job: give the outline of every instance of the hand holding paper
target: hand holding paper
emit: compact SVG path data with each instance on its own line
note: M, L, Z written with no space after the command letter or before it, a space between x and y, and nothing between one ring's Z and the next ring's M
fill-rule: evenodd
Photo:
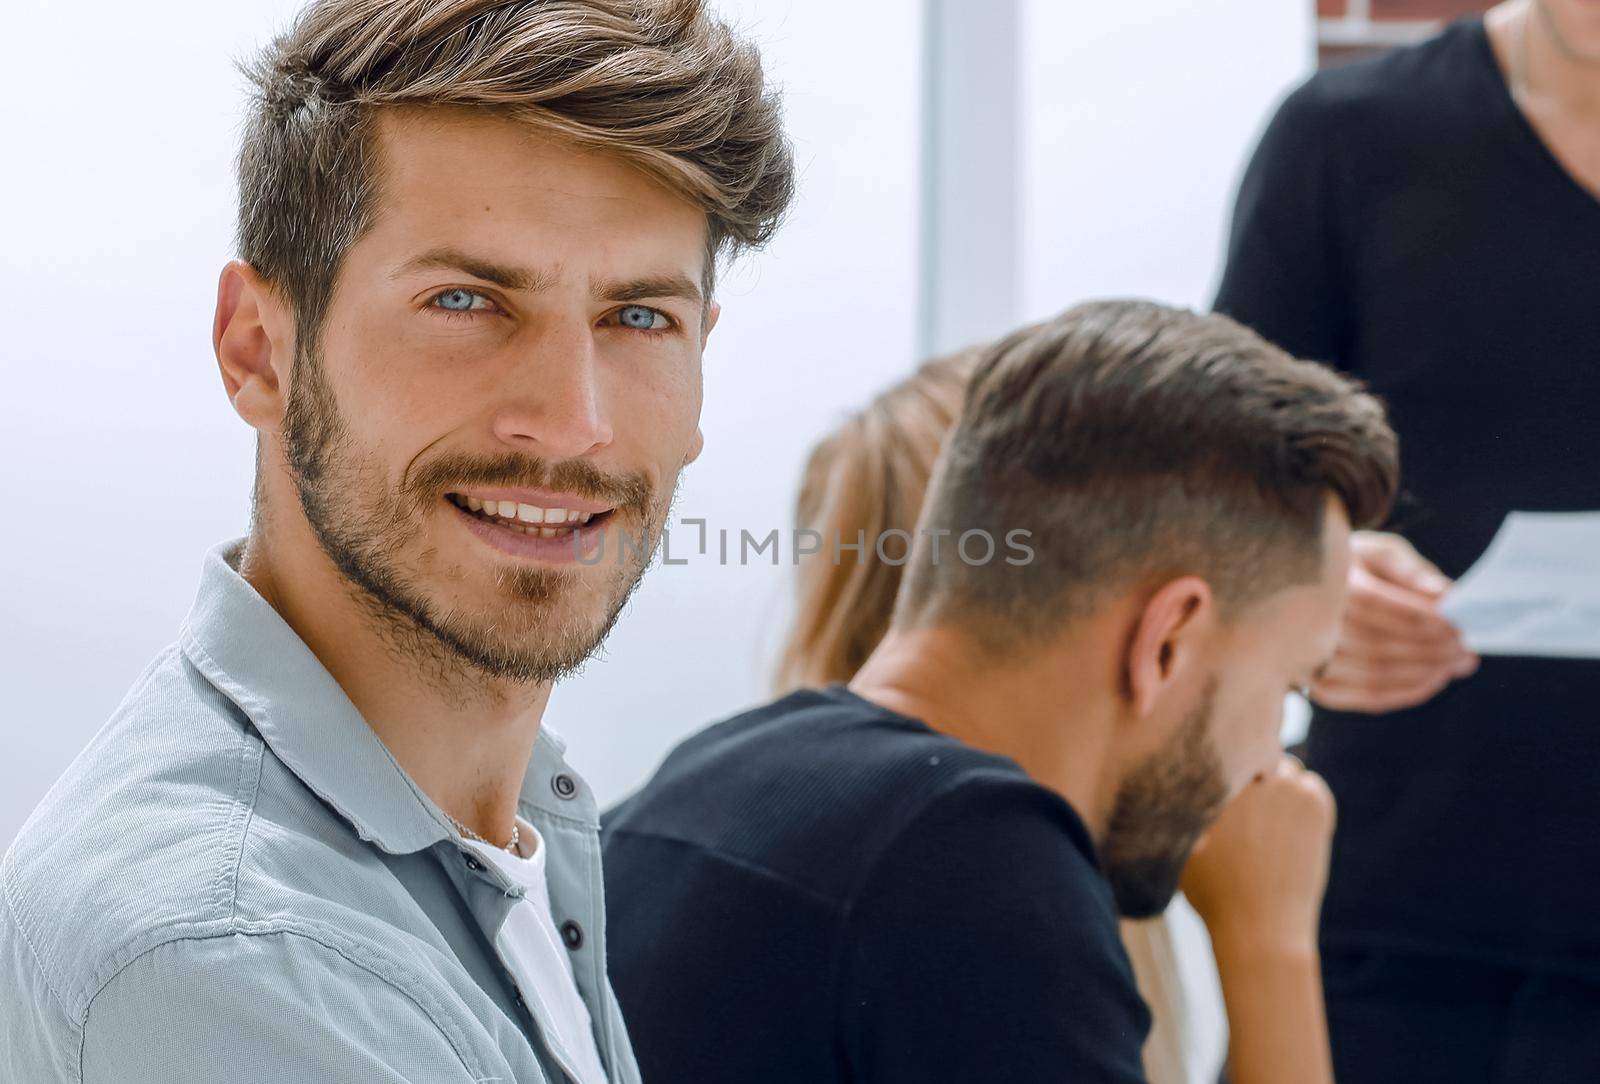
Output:
M1443 612L1460 627L1470 648L1485 654L1589 658L1600 658L1600 512L1562 513L1513 512L1508 516L1482 558L1461 579L1443 603Z
M1440 599L1452 584L1435 566L1398 535L1363 530L1353 537L1348 599L1335 655L1311 688L1312 699L1324 708L1379 714L1424 704L1452 681L1474 672L1479 660L1463 643L1458 629L1440 613Z

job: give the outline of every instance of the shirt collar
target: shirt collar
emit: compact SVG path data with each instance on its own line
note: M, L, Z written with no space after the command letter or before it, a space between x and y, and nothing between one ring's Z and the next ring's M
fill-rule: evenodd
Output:
M353 825L360 837L395 855L416 852L444 840L462 840L450 821L396 761L329 672L281 616L235 569L245 540L237 539L214 546L206 555L196 599L180 631L180 648L205 677L245 713L273 752L301 781ZM540 788L558 774L576 780L563 760L564 742L542 726L522 784L521 804L548 810L549 804ZM585 814L592 802L579 802Z

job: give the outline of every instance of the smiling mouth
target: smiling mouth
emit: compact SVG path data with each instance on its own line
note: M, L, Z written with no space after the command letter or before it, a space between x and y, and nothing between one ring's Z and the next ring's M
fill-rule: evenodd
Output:
M556 507L542 507L508 501L490 501L451 492L446 498L468 515L507 530L533 537L549 538L568 537L588 526L606 521L615 511L592 512Z

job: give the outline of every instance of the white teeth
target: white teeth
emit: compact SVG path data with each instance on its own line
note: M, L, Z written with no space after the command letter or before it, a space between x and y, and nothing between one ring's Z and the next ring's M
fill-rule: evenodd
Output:
M472 496L453 494L452 498L457 504L476 512L503 520L517 520L518 524L508 523L501 524L509 529L532 535L548 538L590 522L597 513L561 508L545 508L509 501L487 500ZM521 526L521 524L546 526Z

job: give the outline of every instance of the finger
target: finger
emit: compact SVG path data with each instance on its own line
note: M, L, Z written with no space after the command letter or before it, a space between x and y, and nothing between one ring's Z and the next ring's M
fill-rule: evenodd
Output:
M1372 622L1381 622L1399 631L1419 635L1454 631L1454 626L1440 611L1436 600L1361 571L1352 580L1346 611Z
M1327 816L1330 834L1337 827L1337 802L1331 789L1320 774L1307 770L1300 776L1300 783L1312 793Z
M1379 693L1414 687L1436 678L1448 678L1454 671L1453 665L1413 661L1376 662L1343 652L1342 648L1329 662L1321 677L1323 681L1362 686Z
M1281 780L1286 780L1292 777L1298 769L1290 754L1282 753L1269 770L1262 773L1254 779L1252 783L1262 783Z
M1351 617L1341 631L1337 651L1369 664L1411 663L1428 664L1444 667L1458 667L1473 656L1457 635L1420 639L1395 635Z
M1372 535L1371 543L1362 553L1364 567L1379 577L1392 583L1435 597L1441 595L1451 586L1451 582L1436 565L1422 556L1409 541L1398 535L1386 533Z
M1432 699L1455 678L1448 671L1410 685L1376 687L1367 682L1324 678L1311 688L1312 699L1317 704L1328 709L1378 714L1411 708Z
M1359 574L1352 587L1346 609L1346 619L1372 628L1415 639L1460 638L1456 627L1439 612L1435 602L1406 589L1365 574Z

